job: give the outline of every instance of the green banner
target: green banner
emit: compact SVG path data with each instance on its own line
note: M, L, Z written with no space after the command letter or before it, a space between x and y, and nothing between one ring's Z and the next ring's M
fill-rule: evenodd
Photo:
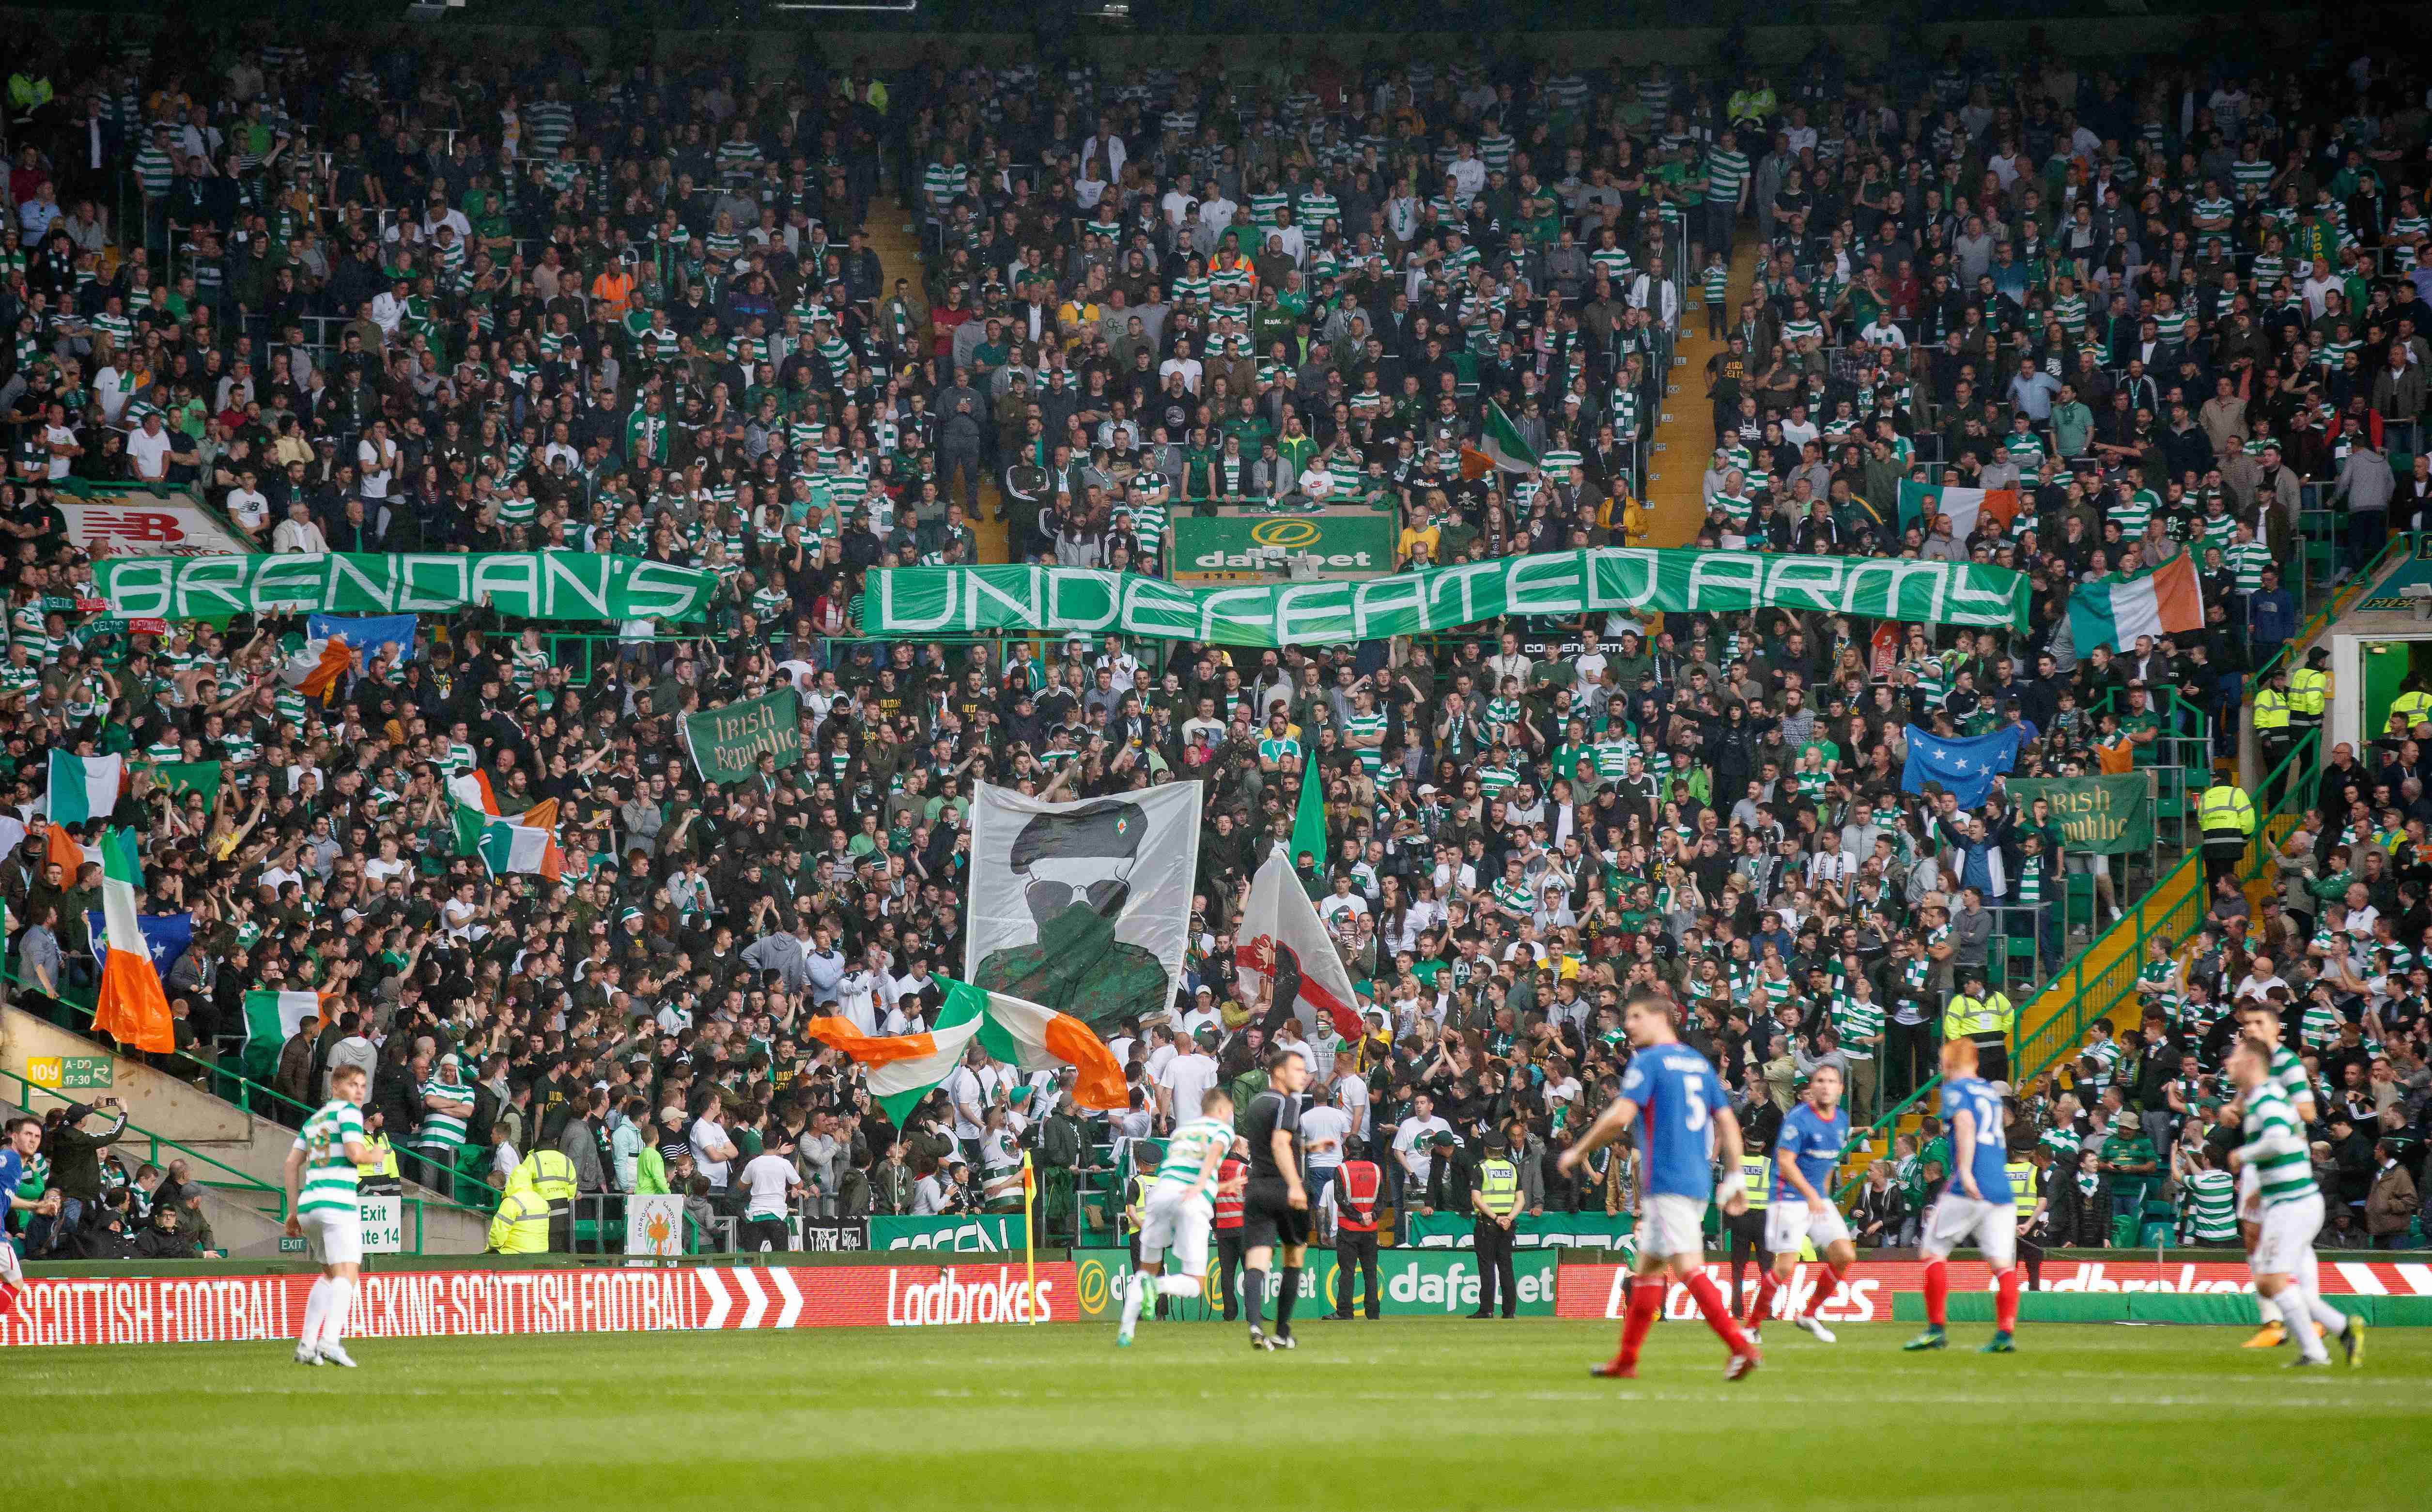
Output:
M925 1217L873 1217L870 1219L871 1251L913 1249L968 1252L1021 1252L1024 1247L1023 1215L1018 1213Z
M189 791L202 793L207 812L214 807L223 781L223 764L217 760L193 762L161 763L149 767L152 777L173 796L181 798Z
M1477 1310L1481 1286L1475 1258L1467 1254L1401 1248L1381 1250L1377 1257L1381 1315L1456 1317ZM1087 1249L1074 1252L1078 1311L1085 1319L1119 1318L1125 1285L1133 1268L1127 1249ZM1364 1308L1365 1284L1356 1266L1345 1273L1332 1251L1312 1248L1302 1269L1300 1299L1302 1316L1335 1307L1339 1286L1348 1282L1355 1312ZM1515 1316L1553 1317L1559 1255L1548 1247L1514 1255ZM1175 1300L1169 1308L1169 1318L1185 1322L1222 1319L1221 1270L1211 1263L1199 1297Z
M1566 1248L1622 1250L1634 1247L1625 1243L1634 1225L1629 1214L1608 1216L1597 1212L1550 1213L1518 1216L1513 1226L1513 1241L1516 1249ZM1431 1249L1474 1247L1474 1219L1452 1214L1412 1215L1408 1218L1404 1245Z
M779 771L798 764L802 756L799 727L799 697L790 687L768 695L686 715L684 726L685 741L700 777L712 783L738 782L752 776L761 756L773 755Z
M2005 780L2006 793L2019 815L2025 815L2035 798L2046 799L2068 849L2109 855L2149 850L2154 843L2154 773L2133 772L2125 774L2057 779Z
M689 620L703 616L718 582L715 573L625 556L546 551L500 553L357 554L110 558L95 564L96 584L110 614L122 618L188 619L272 613L398 613L451 611L483 602L512 617L564 621Z
M1394 564L1396 530L1393 514L1371 512L1354 514L1224 515L1210 517L1185 514L1171 520L1169 576L1175 581L1288 575L1298 563L1320 579L1367 579L1390 572Z
M2016 571L1969 563L1676 549L1602 549L1542 554L1468 563L1366 580L1193 588L1132 574L1038 566L930 567L875 570L860 602L864 633L890 639L1007 630L1126 634L1257 647L1342 643L1446 630L1508 614L1567 617L1604 612L1730 612L1767 606L1907 622L2025 628L2028 580Z

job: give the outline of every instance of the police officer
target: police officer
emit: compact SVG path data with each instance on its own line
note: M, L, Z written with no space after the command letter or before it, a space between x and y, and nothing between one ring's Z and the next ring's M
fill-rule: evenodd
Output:
M2217 781L2202 793L2198 809L2208 895L2223 877L2235 878L2242 866L2250 839L2256 828L2256 816L2252 798L2234 782Z
M2265 687L2255 693L2252 723L2257 739L2262 772L2267 778L2277 772L2294 746L2295 734L2291 727L2293 709L2288 691L2290 675L2285 662L2274 666ZM2276 803L2285 779L2281 780L2266 797L2268 802Z
M1479 1164L1471 1200L1474 1212L1474 1241L1480 1285L1478 1309L1467 1317L1483 1319L1494 1316L1499 1287L1502 1318L1513 1318L1516 1300L1513 1227L1521 1202L1520 1171L1510 1156L1508 1140L1500 1134L1488 1134L1484 1142L1485 1157Z
M1766 1217L1772 1184L1770 1153L1759 1153L1752 1149L1745 1151L1741 1162L1741 1179L1748 1205L1746 1210L1736 1215L1724 1215L1722 1220L1728 1233L1731 1283L1731 1311L1735 1317L1743 1314L1742 1277L1745 1265L1753 1260L1761 1277L1771 1262L1765 1246Z
M517 1168L511 1180L522 1179L548 1209L548 1250L556 1252L571 1252L573 1248L573 1201L579 1187L572 1160L560 1150L543 1149L532 1151Z
M551 1218L549 1201L534 1190L528 1173L528 1163L512 1172L487 1232L486 1252L503 1254L526 1254L546 1252L550 1247Z
M1336 1239L1338 1294L1333 1317L1349 1321L1355 1266L1364 1283L1364 1316L1374 1321L1381 1313L1376 1212L1383 1176L1378 1165L1368 1159L1365 1142L1353 1137L1345 1145L1345 1157L1336 1174L1334 1196L1339 1214Z
M2009 1162L2005 1168L2013 1189L2020 1228L2018 1243L2018 1258L2028 1270L2028 1289L2041 1291L2041 1269L2046 1255L2044 1243L2050 1236L2050 1197L2052 1184L2057 1178L2052 1168L2052 1148L2040 1143L2029 1150L2025 1160Z
M2411 738L2419 725L2432 722L2432 694L2416 685L2402 693L2393 702L2390 712L2392 716L2403 719L2402 730Z
M1123 1195L1123 1216L1133 1269L1137 1273L1142 1258L1140 1242L1147 1194L1156 1183L1162 1160L1162 1148L1143 1141L1134 1144L1135 1173L1125 1181ZM1160 1293L1157 1297L1156 1319L1162 1319L1168 1316L1167 1297Z
M372 1162L358 1166L358 1190L368 1195L394 1195L403 1190L398 1158L385 1131L384 1114L377 1106L364 1109L364 1121L368 1135L368 1151L374 1158Z
M2301 742L2307 734L2320 734L2330 690L2330 675L2323 669L2328 661L2328 650L2318 646L2307 653L2305 666L2288 674L2288 689L2293 738Z
M2007 1044L2016 1017L2016 1008L2006 994L1997 991L1987 992L1984 968L1972 966L1962 975L1962 989L1946 1008L1942 1039L1968 1037L1978 1045L1979 1075L1989 1082L2006 1078Z

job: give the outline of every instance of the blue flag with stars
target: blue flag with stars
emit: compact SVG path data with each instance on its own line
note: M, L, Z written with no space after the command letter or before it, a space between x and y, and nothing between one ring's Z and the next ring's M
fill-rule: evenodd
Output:
M1911 794L1920 792L1929 781L1954 794L1963 807L1973 808L1984 803L1996 775L2011 771L2026 731L2015 724L1980 737L1943 737L1911 724L1907 729L1907 752L1900 787Z

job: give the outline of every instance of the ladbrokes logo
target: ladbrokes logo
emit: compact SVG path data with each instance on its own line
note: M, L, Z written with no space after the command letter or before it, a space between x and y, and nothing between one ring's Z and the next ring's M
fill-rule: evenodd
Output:
M907 1285L904 1271L889 1268L885 1317L887 1326L932 1326L995 1323L1023 1323L1053 1319L1052 1280L1040 1279L1033 1289L1013 1268L1002 1267L979 1273L982 1279L963 1282L957 1268L948 1267L924 1285L919 1278L926 1272L915 1271Z
M1217 549L1200 552L1191 559L1191 566L1204 571L1246 570L1287 567L1294 560L1307 559L1322 569L1367 570L1380 566L1368 549L1330 552L1322 549L1324 529L1320 522L1300 518L1277 518L1259 521L1250 529L1251 549L1239 552Z

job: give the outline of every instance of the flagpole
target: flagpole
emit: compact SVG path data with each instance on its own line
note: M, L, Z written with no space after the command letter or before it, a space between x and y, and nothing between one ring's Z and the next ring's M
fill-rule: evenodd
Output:
M1035 1266L1035 1184L1030 1151L1022 1151L1022 1172L1025 1242L1025 1284L1029 1303L1027 1310L1029 1322L1035 1324L1040 1321Z

